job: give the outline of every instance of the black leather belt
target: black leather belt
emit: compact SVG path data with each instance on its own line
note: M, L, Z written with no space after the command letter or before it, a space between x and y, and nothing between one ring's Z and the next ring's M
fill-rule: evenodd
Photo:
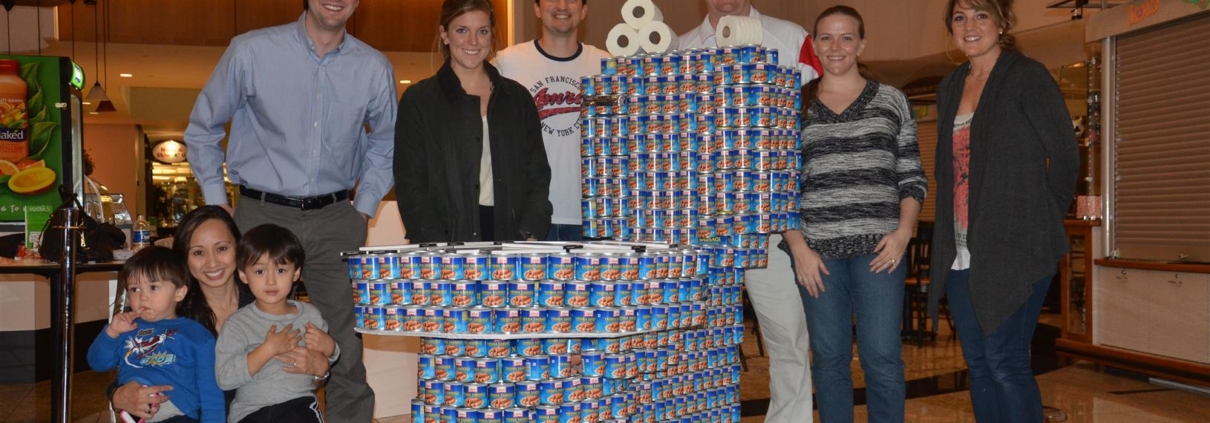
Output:
M295 208L302 210L313 210L322 208L340 201L348 200L349 196L348 190L344 190L328 194L310 197L292 197L260 191L240 185L240 194L246 197L284 206Z

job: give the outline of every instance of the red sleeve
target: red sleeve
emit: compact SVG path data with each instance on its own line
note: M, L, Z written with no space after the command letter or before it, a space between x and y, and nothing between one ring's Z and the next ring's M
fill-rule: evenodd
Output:
M822 65L815 53L813 46L813 37L808 34L802 45L799 55L799 62L813 68L818 76L823 74Z

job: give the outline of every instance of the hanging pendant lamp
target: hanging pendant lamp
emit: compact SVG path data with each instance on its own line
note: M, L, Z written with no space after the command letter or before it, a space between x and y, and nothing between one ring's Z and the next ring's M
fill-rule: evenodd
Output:
M101 59L99 47L100 43L99 28L99 9L94 9L94 43L95 49L94 56L97 73L96 81L86 97L88 101L98 105L95 112L112 112L116 110L100 82L101 78L100 67L99 63ZM98 8L101 6L94 6Z

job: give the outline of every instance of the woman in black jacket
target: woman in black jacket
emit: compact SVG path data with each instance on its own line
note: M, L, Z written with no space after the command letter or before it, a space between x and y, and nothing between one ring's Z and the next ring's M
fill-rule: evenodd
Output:
M545 235L549 229L552 207L548 199L550 175L535 104L523 86L502 76L487 60L492 50L495 19L489 0L445 0L441 11L440 49L446 61L435 76L421 81L410 87L401 98L397 117L394 169L398 205L408 239L412 242L502 241L531 239Z
M1010 32L1014 19L1010 0L949 0L946 19L953 43L970 59L943 80L938 91L938 141L936 159L937 200L931 275L930 310L934 316L942 293L947 295L971 379L971 397L977 422L1043 422L1041 397L1030 367L1030 343L1046 293L1067 245L1063 220L1072 199L1078 174L1078 151L1069 113L1057 84L1043 65L1020 54Z

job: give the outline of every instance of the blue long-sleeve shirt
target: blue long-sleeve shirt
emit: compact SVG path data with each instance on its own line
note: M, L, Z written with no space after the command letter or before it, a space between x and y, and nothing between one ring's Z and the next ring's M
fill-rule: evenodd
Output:
M136 319L137 326L135 330L121 334L118 338L110 338L103 330L90 346L87 355L89 365L96 371L106 371L117 367L118 384L124 384L133 380L146 385L170 385L174 389L169 393L172 402L182 413L203 423L226 423L224 393L218 387L215 376L215 337L197 321L179 317L155 322Z
M379 203L393 184L394 135L397 104L393 67L383 54L347 33L338 47L320 58L304 28L305 13L294 23L252 31L234 38L196 101L184 138L189 150L189 162L208 204L227 204L223 173L224 153L219 143L225 137L224 124L232 123L226 154L227 174L231 182L265 192L295 197L310 197L358 187L354 208L373 217Z

